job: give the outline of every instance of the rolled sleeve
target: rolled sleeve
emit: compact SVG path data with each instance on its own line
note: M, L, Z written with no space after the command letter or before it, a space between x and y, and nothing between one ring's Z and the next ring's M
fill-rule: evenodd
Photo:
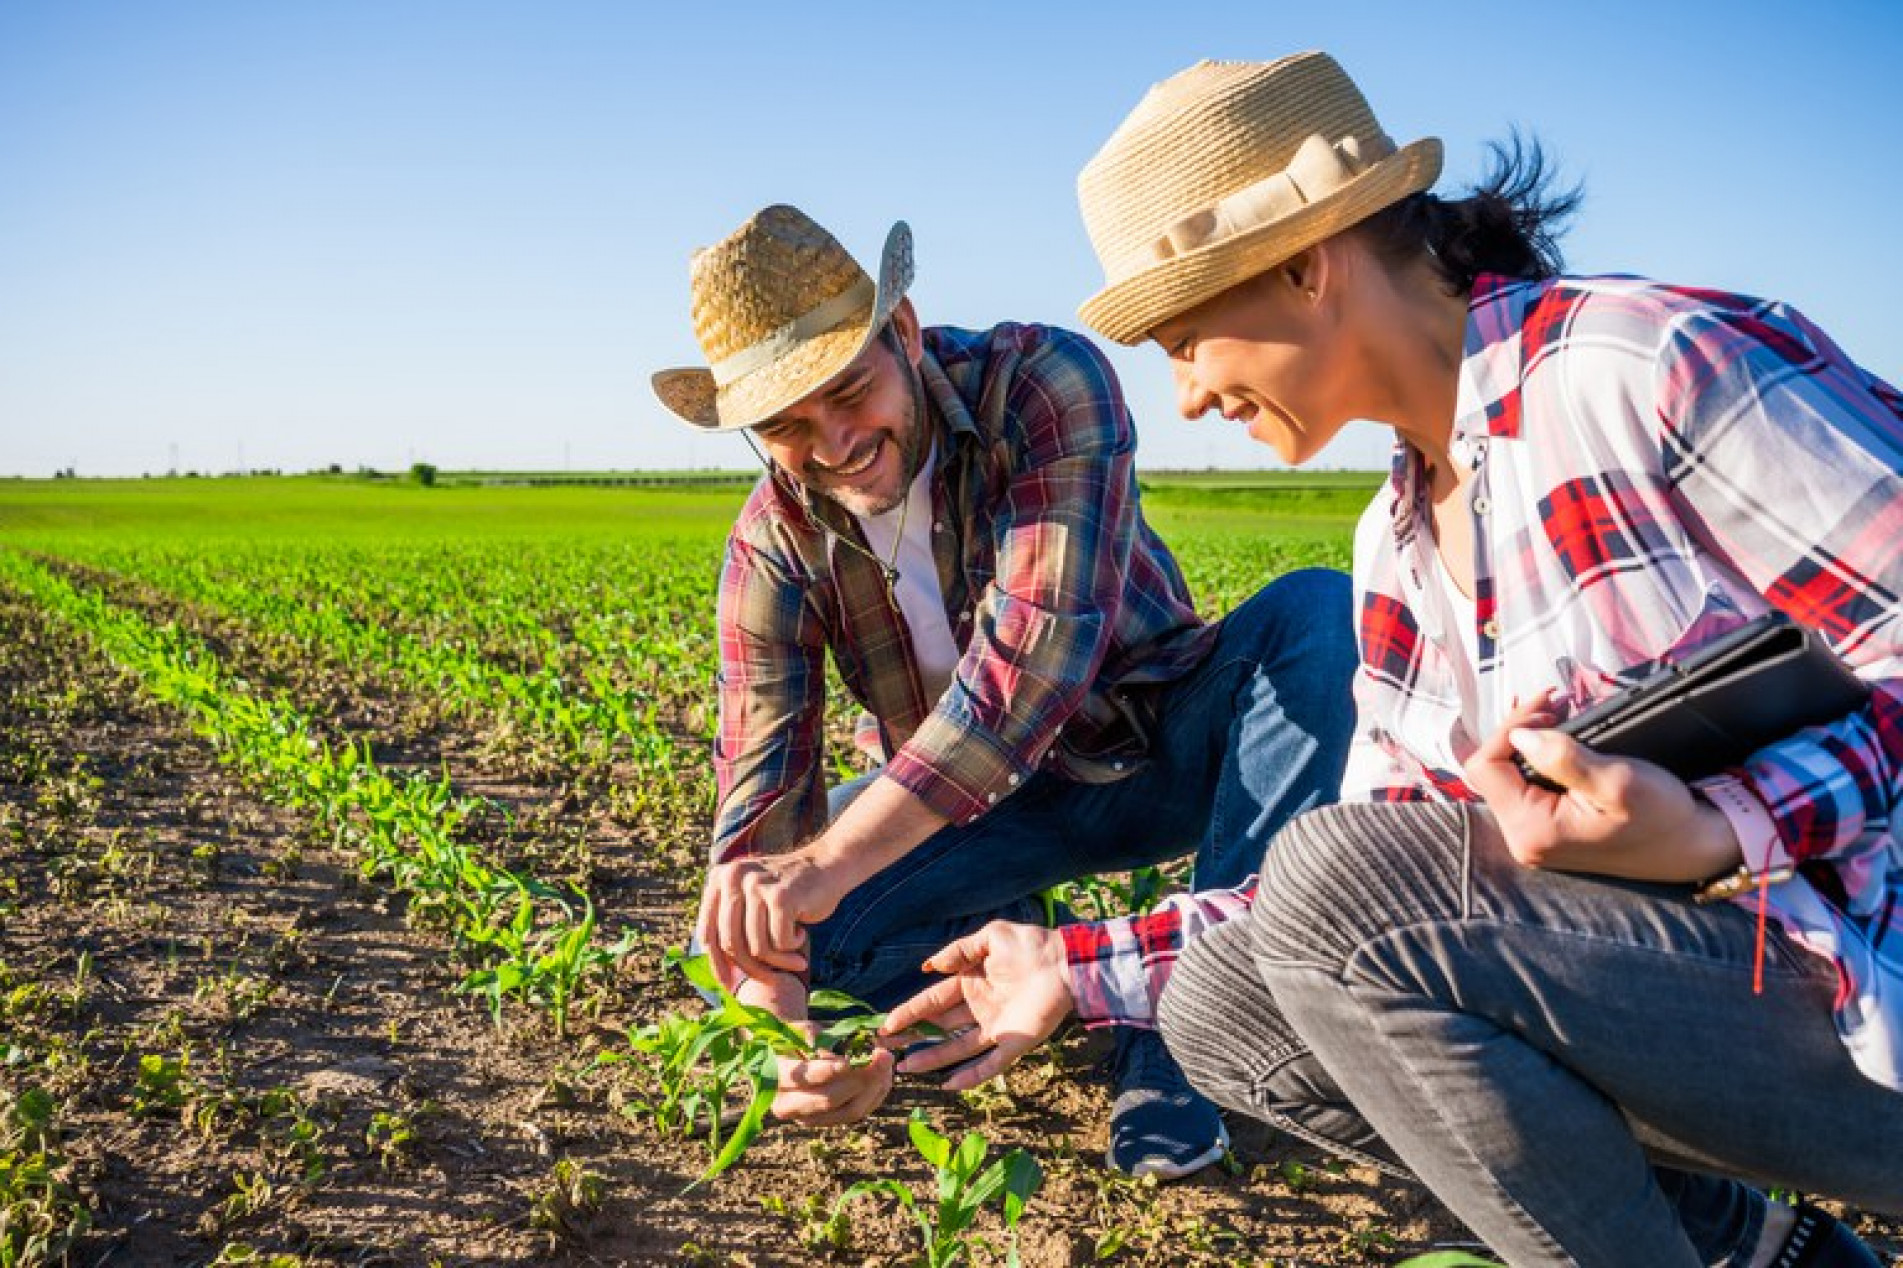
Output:
M824 631L805 600L805 585L770 552L736 534L729 544L720 585L718 616L721 667L718 678L720 719L714 754L718 791L712 858L716 863L776 849L811 836L825 824L825 791L822 776L825 651Z
M1039 765L1063 725L1083 703L1104 662L1125 594L1125 580L1138 530L1133 427L1113 373L1092 346L1074 335L1050 332L1012 369L1007 390L989 404L1009 417L1004 429L1023 453L991 521L997 570L975 605L974 630L947 692L889 765L886 773L954 822L965 822L1009 796Z

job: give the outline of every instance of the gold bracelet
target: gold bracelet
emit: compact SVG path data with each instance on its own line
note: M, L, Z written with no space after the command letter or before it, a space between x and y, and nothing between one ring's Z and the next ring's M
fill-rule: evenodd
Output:
M1748 865L1742 864L1733 871L1704 882L1692 895L1694 903L1701 905L1732 899L1766 886L1786 882L1795 875L1795 867L1788 865L1776 867L1764 872L1753 872Z

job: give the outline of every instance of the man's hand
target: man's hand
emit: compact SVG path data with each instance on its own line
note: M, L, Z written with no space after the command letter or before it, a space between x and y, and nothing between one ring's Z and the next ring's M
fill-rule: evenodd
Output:
M777 1060L778 1088L771 1110L777 1118L807 1126L828 1126L858 1121L880 1107L893 1086L894 1056L881 1048L859 1066L840 1054L820 1053L805 1057L782 1056ZM819 1028L808 1021L808 993L804 983L794 974L771 972L759 977L750 977L735 994L744 1003L765 1008L813 1038Z
M895 1059L891 1051L876 1048L865 1064L855 1065L846 1057L826 1052L804 1059L782 1057L778 1064L778 1089L771 1111L776 1117L806 1126L827 1126L857 1122L882 1105L893 1085Z
M1547 693L1514 709L1501 729L1478 748L1464 766L1466 781L1489 805L1509 853L1523 865L1652 881L1700 881L1736 866L1742 856L1735 835L1723 814L1695 797L1685 783L1658 765L1638 760L1601 755L1551 727L1557 719ZM1567 789L1557 794L1525 781L1513 761L1516 750L1540 773Z
M749 858L716 865L709 872L696 926L697 939L718 979L732 991L743 978L763 978L777 972L799 973L807 968L805 925L824 920L836 907L842 892L835 889L829 868L819 861L812 846L781 855Z
M880 1032L887 1041L924 1022L950 1032L950 1037L904 1059L897 1069L906 1074L935 1071L967 1061L945 1081L948 1088L961 1091L975 1087L998 1074L1053 1033L1074 1008L1061 934L1053 930L996 920L975 933L948 945L925 963L926 970L953 975L893 1008Z

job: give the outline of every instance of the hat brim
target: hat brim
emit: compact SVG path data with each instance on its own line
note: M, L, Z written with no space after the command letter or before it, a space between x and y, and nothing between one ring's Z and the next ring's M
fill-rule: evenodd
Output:
M1156 264L1111 284L1079 306L1080 319L1106 338L1123 345L1141 344L1157 325L1200 304L1412 194L1432 187L1442 167L1442 147L1438 138L1426 138L1407 145L1340 188L1284 218Z
M650 380L655 394L668 409L690 425L709 431L729 431L753 426L785 410L832 380L869 346L903 298L913 279L912 244L909 226L901 220L890 228L882 251L874 295L869 309L810 339L804 340L787 354L721 387L706 367L679 367L656 372Z

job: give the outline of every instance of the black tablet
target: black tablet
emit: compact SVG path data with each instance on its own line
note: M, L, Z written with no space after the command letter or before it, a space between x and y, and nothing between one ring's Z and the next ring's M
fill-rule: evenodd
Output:
M1665 663L1639 682L1565 720L1556 728L1601 753L1653 762L1689 782L1742 763L1750 754L1807 726L1832 721L1863 706L1870 689L1831 650L1819 635L1774 611L1754 619L1675 662ZM1527 781L1558 792L1563 788L1515 757Z

